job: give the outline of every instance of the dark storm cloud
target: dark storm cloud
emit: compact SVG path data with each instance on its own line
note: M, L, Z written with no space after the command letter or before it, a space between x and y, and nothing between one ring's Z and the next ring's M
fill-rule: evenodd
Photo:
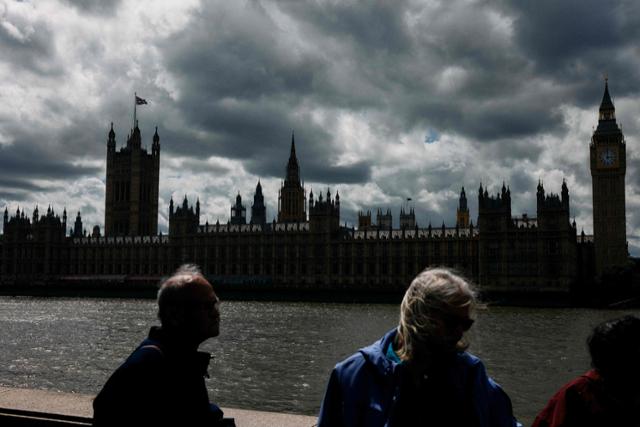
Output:
M105 15L110 16L115 14L122 0L62 0L62 2L70 5L81 12L99 15Z
M0 180L17 180L12 182L16 183L31 179L68 179L83 176L96 176L101 169L87 166L75 165L65 158L66 154L50 149L46 145L40 146L33 144L28 140L19 140L11 145L0 146ZM33 184L26 184L25 189L30 190Z
M0 201L0 208L8 207L9 201L14 202L19 202L30 199L30 195L29 191L14 191L6 190L0 187L0 199L3 199L3 201Z
M6 16L6 9L3 17L0 10L0 45L3 63L10 65L16 73L30 72L45 76L59 75L62 71L61 65L58 61L55 45L55 35L47 23L43 21L38 21L31 23L21 22Z
M331 148L321 138L328 138L324 131L319 130L314 134L312 128L296 134L296 155L301 171L301 178L306 181L324 182L329 184L350 183L358 183L369 182L371 175L371 166L369 162L361 161L348 165L341 166L333 165L328 158L327 152ZM245 164L252 173L262 177L273 177L280 178L284 177L286 167L290 154L291 140L289 134L282 139L281 134L287 130L281 130L275 138L262 140L262 144L257 147L248 145L247 150L256 149L254 153L247 153ZM247 140L237 142L246 144Z
M514 27L516 39L523 53L531 59L537 73L543 73L559 83L574 87L574 96L583 106L592 104L592 99L583 97L590 92L586 83L606 73L618 84L618 95L637 95L640 72L634 64L637 53L637 40L640 33L640 4L635 1L618 1L606 4L596 0L578 0L562 1L544 0L533 2L511 2L507 8L516 18ZM636 50L636 54L626 55L620 54L627 48Z
M209 174L213 176L220 175L225 175L231 172L231 167L224 165L212 165L205 161L193 159L188 159L181 163L180 167L189 170L197 170L204 171Z
M251 173L264 176L281 176L286 155L287 137L291 130L304 128L314 153L305 158L309 180L324 170L326 182L364 182L370 175L366 167L345 177L343 169L330 166L340 148L335 145L333 131L304 118L307 109L346 109L353 112L372 113L385 118L388 133L397 135L418 128L458 134L482 142L523 138L541 133L562 135L566 130L558 106L565 102L593 105L601 94L596 84L599 72L582 72L577 79L549 71L562 54L575 56L575 52L598 55L599 47L628 36L619 30L630 25L615 17L605 20L617 27L593 48L584 50L584 42L571 31L558 28L557 18L547 19L549 15L561 12L550 3L530 14L526 6L503 5L500 10L489 4L460 5L443 3L436 7L407 2L388 4L377 2L342 3L254 2L235 7L213 3L203 4L184 31L159 44L165 66L176 79L181 92L176 107L199 136L185 139L176 134L176 150L192 156L215 155L243 160ZM515 145L504 150L505 157L536 159L539 148ZM273 20L269 11L277 10L295 21L300 32L292 32ZM452 65L463 74L444 93L438 85L447 84L445 74ZM496 30L495 15L511 23L512 32ZM593 25L593 14L585 12L579 20L583 28ZM626 64L625 60L608 56L611 71ZM316 49L303 49L295 43L298 36ZM546 81L537 81L536 69L546 70ZM532 28L549 29L542 22L553 23L554 29L533 32ZM589 38L596 32L589 28Z
M368 2L364 8L362 2L338 2L331 4L319 2L292 2L283 6L291 12L293 16L307 22L326 35L341 41L347 39L360 46L367 46L390 53L408 53L411 46L411 38L407 31L404 18L408 1L395 1L393 2ZM367 51L365 56L373 52Z
M299 107L305 96L311 96L313 76L321 66L311 58L301 58L278 62L281 53L273 51L275 44L257 40L250 34L227 40L224 36L212 44L211 40L217 40L218 32L210 34L214 28L224 34L225 30L207 23L200 33L192 27L167 48L168 68L179 77L183 95L179 103L179 109L195 127L208 132L208 138L195 146L188 140L183 154L194 155L193 148L198 153L244 160L252 173L262 176L281 176L288 156L291 130L302 128L305 135L302 144L307 147L305 175L309 179L316 179L316 171L323 171L326 182L350 182L368 177L369 173L360 164L348 169L327 164L332 151L330 132L315 124ZM216 17L222 26L229 24ZM207 54L213 48L215 52Z
M60 186L52 185L44 185L36 184L27 180L21 179L20 177L12 178L8 178L0 174L0 189L11 190L17 189L18 191L25 192L35 192L50 191L57 190L61 188Z
M513 190L514 194L522 194L526 192L532 193L535 192L537 184L536 178L515 171L510 177L504 178L509 182L506 182L509 187ZM553 192L558 192L560 189L554 189Z
M235 11L230 8L214 4L205 4L193 17L188 27L180 33L161 43L165 56L166 65L176 75L181 77L186 101L204 105L225 98L254 100L269 95L284 96L311 92L315 69L324 65L308 57L300 57L289 48L281 45L275 25L260 8L249 5L244 6L248 19L233 15Z

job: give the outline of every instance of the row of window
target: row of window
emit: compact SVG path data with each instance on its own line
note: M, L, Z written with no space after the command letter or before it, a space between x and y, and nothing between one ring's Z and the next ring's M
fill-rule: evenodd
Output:
M334 275L397 275L401 274L414 275L429 265L454 265L472 269L473 260L468 258L441 258L421 259L416 258L408 260L394 259L389 259L378 262L358 260L351 260L315 262L273 262L252 263L248 262L234 263L213 262L202 259L183 259L184 262L195 261L201 266L206 274L219 275L306 275L310 274L317 275L329 274ZM146 259L141 262L81 262L75 261L67 262L58 258L57 262L45 263L41 261L23 262L6 262L4 266L6 274L40 274L44 273L57 274L140 274L163 275L168 274L183 262L171 262L166 259L161 262Z

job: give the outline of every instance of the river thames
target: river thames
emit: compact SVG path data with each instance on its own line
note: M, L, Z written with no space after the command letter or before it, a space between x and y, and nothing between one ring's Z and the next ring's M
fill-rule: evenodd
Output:
M330 371L336 362L378 338L397 323L398 305L270 302L222 302L221 335L202 344L201 349L212 353L213 359L209 370L211 377L207 382L212 400L222 406L307 414L317 414ZM156 323L155 300L0 297L0 385L91 394L97 393L110 374L147 334L149 326ZM590 368L584 340L592 327L601 321L633 312L628 310L553 309L502 307L491 307L481 312L472 330L470 351L483 359L490 375L501 384L512 400L515 415L527 426L559 386Z

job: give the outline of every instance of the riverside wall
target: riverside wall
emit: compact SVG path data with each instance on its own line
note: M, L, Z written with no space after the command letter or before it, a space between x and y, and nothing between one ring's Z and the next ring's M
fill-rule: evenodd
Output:
M20 426L69 426L90 425L93 412L92 403L94 396L41 390L0 387L0 423L3 427ZM223 408L226 418L235 418L235 422L238 427L311 427L316 425L316 417L301 415L231 408Z

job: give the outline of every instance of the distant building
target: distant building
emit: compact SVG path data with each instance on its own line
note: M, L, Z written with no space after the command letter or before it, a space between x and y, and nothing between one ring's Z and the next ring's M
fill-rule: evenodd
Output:
M362 231L371 229L372 227L371 211L369 210L365 213L361 211L358 214L358 230L362 230Z
M613 267L626 265L628 257L626 230L625 184L626 162L626 146L624 137L616 121L614 105L609 94L608 83L606 81L604 94L599 110L599 118L598 125L592 136L590 147L590 167L592 178L593 210L593 221L596 269L597 273L601 273Z
M264 198L262 192L262 186L259 180L254 194L254 200L251 209L251 224L259 224L264 225L266 222L266 207L264 203Z
M407 213L404 207L400 211L400 229L407 229L414 228L417 226L414 209L412 206Z
M242 200L240 194L238 193L235 204L231 208L230 223L235 225L246 224L246 209L244 205L242 205Z
M306 214L305 197L306 199L305 191L301 183L299 167L295 149L295 141L292 133L290 156L286 168L286 176L279 193L278 206L278 223L301 223L307 220Z
M456 214L456 226L458 227L465 228L469 227L470 221L469 210L467 204L467 200L465 191L463 186L461 192L459 199L459 203Z
M485 290L494 291L512 291L527 292L536 291L559 292L569 292L574 285L577 275L577 250L576 227L569 219L569 197L566 182L562 187L562 198L554 194L545 195L544 187L539 183L537 190L537 217L532 218L525 215L517 219L511 216L511 196L509 188L503 185L500 193L492 197L481 185L478 194L479 205L478 226L480 230L479 249L479 280Z
M106 187L105 208L105 236L126 236L153 235L157 234L160 155L160 146L157 128L153 136L151 154L142 146L141 133L136 121L135 127L127 139L126 146L116 152L116 138L112 123L107 143Z
M382 210L378 208L376 219L376 224L379 230L380 229L385 229L389 230L392 229L392 225L393 221L392 216L390 209L386 209L386 213L383 214Z
M358 212L358 229L340 226L341 201L337 191L334 198L330 189L315 196L311 190L307 200L302 183L293 135L284 181L279 191L277 219L268 223L260 181L256 186L249 224L240 194L236 197L228 223L200 224L200 203L190 204L186 196L179 207L169 201L169 235L157 235L157 203L159 155L159 136L155 132L151 155L140 147L140 134L137 124L124 149L115 152L115 133L110 130L107 151L107 187L104 237L97 228L89 237L84 230L80 213L68 237L66 210L59 218L51 208L41 217L36 206L31 219L20 209L11 217L5 207L0 245L0 284L16 285L43 282L85 281L89 284L110 283L114 280L156 280L186 261L199 264L207 276L222 286L236 286L240 289L285 289L387 291L402 292L418 272L429 266L448 266L458 269L477 282L482 290L492 292L569 294L583 291L597 273L625 264L628 258L626 247L624 189L626 158L624 138L615 120L615 112L606 83L598 127L594 133L590 147L594 197L594 236L578 234L575 221L571 221L568 183L563 182L559 194L547 193L541 181L536 188L536 215L512 216L511 189L504 183L496 195L481 184L478 191L478 214L476 224L471 221L465 190L461 190L454 226L422 227L416 222L414 208L400 209L399 228L394 229L391 210L378 208L374 225L371 210Z

